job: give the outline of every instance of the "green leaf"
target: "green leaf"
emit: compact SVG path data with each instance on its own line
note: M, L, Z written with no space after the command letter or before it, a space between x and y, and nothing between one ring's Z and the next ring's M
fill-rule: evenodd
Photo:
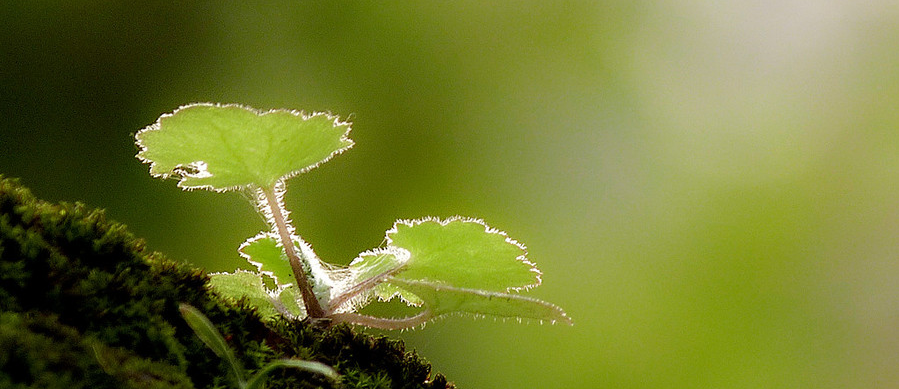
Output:
M270 188L279 181L310 170L352 146L353 142L347 138L350 128L349 123L341 122L335 117L324 113L305 114L295 111L283 110L261 111L238 105L191 104L180 108L170 114L163 115L153 124L137 133L136 140L140 148L137 158L151 165L150 174L156 177L180 176L179 188L188 189L205 189L225 191L253 186Z
M403 270L393 277L405 280L436 282L460 288L507 292L513 290L526 289L540 284L540 272L526 258L526 248L503 233L487 226L480 220L456 217L443 221L436 219L427 219L397 222L387 233L387 244L407 250L411 257Z
M232 351L228 346L224 338L207 317L193 306L186 304L180 304L179 309L180 313L187 323L199 338L217 355L228 362L241 385L245 382L244 371L235 357Z
M430 219L397 222L387 234L387 249L402 250L408 253L409 258L400 270L373 289L373 294L383 300L398 296L411 305L421 305L424 309L422 315L408 318L410 323L420 323L420 317L432 318L452 313L464 313L571 323L562 309L550 303L508 292L537 286L540 282L540 272L527 260L525 247L503 233L484 224L481 220L457 217L446 220ZM396 320L383 328L396 328ZM366 322L378 324L377 318Z
M286 312L297 318L305 317L305 309L301 304L302 300L302 296L297 286L292 285L281 290L278 295L278 301Z
M397 279L393 278L388 282L414 294L422 299L426 308L435 317L457 312L478 315L488 315L511 318L522 318L546 321L553 323L560 322L568 324L573 324L571 320L562 309L548 302L513 294L455 287L431 282Z
M263 232L249 239L239 247L240 255L257 268L259 272L271 277L275 280L276 284L283 287L295 284L294 275L288 259L286 255L278 243L277 237L272 233Z
M223 273L211 274L209 285L212 290L221 296L228 299L239 300L245 297L250 305L256 308L259 314L264 318L271 318L279 313L274 302L273 298L265 288L261 274L242 270L238 270L233 273Z

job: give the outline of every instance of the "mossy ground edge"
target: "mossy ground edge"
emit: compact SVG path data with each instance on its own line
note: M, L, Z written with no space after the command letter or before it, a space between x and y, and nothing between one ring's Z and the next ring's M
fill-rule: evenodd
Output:
M431 374L430 366L414 352L406 351L402 341L367 335L345 325L321 329L303 321L276 320L267 324L245 303L230 304L218 298L205 287L209 277L202 271L149 251L142 240L129 233L124 225L108 220L103 211L77 203L51 203L39 200L16 180L0 177L0 388L224 388L233 386L230 368L198 339L179 315L178 303L189 303L208 316L224 335L247 371L254 371L272 359L293 357L327 363L342 375L339 383L311 373L288 368L274 372L266 388L451 388L441 374Z

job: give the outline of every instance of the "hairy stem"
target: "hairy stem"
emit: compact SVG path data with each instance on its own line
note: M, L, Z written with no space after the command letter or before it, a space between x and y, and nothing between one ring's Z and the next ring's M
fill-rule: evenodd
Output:
M345 291L340 295L335 297L330 303L329 314L333 314L342 305L351 299L366 291L370 290L403 268L404 264L401 265L365 280L360 283L354 285Z
M423 324L433 317L432 311L426 310L414 316L398 319L390 319L352 313L337 313L330 316L337 322L344 322L362 325L369 327L390 330L395 330L412 328Z
M262 193L268 206L271 211L271 217L285 253L289 260L298 287L302 295L305 308L308 317L313 318L320 318L325 317L325 313L320 304L311 286L308 281L306 272L303 267L303 263L309 260L303 257L303 253L297 251L290 233L285 215L279 204L275 194L275 186L262 188Z

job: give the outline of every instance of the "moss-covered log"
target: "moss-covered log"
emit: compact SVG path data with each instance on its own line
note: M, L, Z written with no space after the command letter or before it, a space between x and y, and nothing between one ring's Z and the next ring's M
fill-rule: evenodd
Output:
M406 352L401 341L361 334L344 325L322 330L302 321L279 320L264 324L251 308L222 302L206 288L207 276L201 271L146 250L142 241L132 236L123 225L107 220L101 210L90 209L81 204L54 204L38 200L14 180L0 178L0 388L225 388L234 386L228 365L203 345L179 315L178 303L187 303L200 309L223 333L249 372L276 358L296 358L319 361L335 368L342 375L339 383L311 373L286 369L275 372L266 388L443 388L448 386L443 375L430 376L430 366L412 352Z

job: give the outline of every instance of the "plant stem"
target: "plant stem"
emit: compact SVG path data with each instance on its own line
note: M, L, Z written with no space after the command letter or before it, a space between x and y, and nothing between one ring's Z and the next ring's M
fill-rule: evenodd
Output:
M338 295L333 297L329 302L328 315L335 313L345 303L364 292L372 289L377 285L388 279L389 277L403 269L405 265L405 261L404 261L397 264L392 268L374 276L372 276L356 283Z
M303 267L304 262L308 263L308 259L303 257L303 253L297 251L290 233L287 220L275 194L275 185L262 189L262 193L270 210L275 229L277 230L282 246L288 258L298 286L302 295L307 317L312 318L321 318L325 317L325 313L320 304L311 286L308 281L306 272Z
M398 319L390 319L352 313L336 313L331 315L332 319L338 322L345 322L362 325L373 328L377 328L391 330L395 330L412 328L423 324L433 317L432 311L426 310L414 316Z

